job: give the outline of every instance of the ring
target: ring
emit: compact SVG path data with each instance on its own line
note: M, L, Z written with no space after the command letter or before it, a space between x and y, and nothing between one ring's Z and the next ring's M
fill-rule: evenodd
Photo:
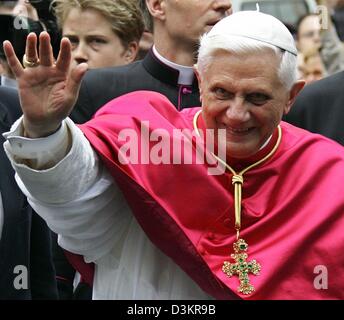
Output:
M23 64L24 68L31 68L35 67L39 65L39 59L38 59L35 61L29 61L26 59L26 55L24 53L23 60Z

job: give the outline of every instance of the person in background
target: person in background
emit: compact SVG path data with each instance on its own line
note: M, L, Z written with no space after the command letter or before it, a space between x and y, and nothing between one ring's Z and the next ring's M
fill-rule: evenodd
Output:
M26 197L17 186L14 177L14 172L3 148L0 148L0 267L0 300L29 300L33 299L38 300L45 299L54 300L58 298L57 286L55 278L55 273L51 249L50 231L45 222L28 204ZM14 121L21 116L21 110L17 90L4 86L0 86L0 141L5 142L4 138L2 134L9 130Z
M343 88L344 78L344 71L340 71L332 75L306 87L297 98L294 106L290 113L284 117L284 120L294 125L312 132L321 134L336 141L344 146L344 128L343 124L344 114L343 110L344 100L344 92Z
M294 125L312 132L321 134L336 141L344 146L344 125L343 127L344 111L343 107L344 103L344 92L343 88L344 78L344 70L331 76L325 78L308 86L302 91L297 99L293 108L289 114L285 116L284 120Z
M15 5L12 11L12 14L16 16L21 16L28 17L36 21L40 19L36 10L30 3L28 0L18 0Z
M330 75L342 70L344 70L344 47L340 41L336 33L335 28L332 23L327 12L321 14L308 14L300 18L297 25L297 47L299 51L304 57L313 56L317 51L321 58L321 59L326 71L324 75ZM324 3L326 2L318 0L319 3Z
M303 54L307 55L309 51L315 50L320 51L322 46L321 37L321 27L318 14L308 14L300 18L297 24L297 43L296 41L298 51Z
M8 15L21 16L29 18L35 21L39 20L38 19L38 15L36 10L28 1L22 0L16 1L0 1L0 15ZM0 85L15 88L17 87L16 81L14 76L7 63L6 59L2 50L0 50Z
M231 0L185 0L181 1L159 0L140 0L147 8L152 18L154 45L143 59L126 66L93 70L88 71L81 86L79 96L71 115L72 119L77 123L83 123L90 119L100 107L114 98L129 92L140 90L150 90L162 93L175 105L178 110L199 105L199 90L193 69L194 64L197 58L197 49L200 36L211 29L214 24L231 13Z
M307 84L317 81L321 79L327 75L321 56L318 50L314 48L314 49L307 52L307 55L300 53L298 55L298 64L299 78L305 80Z
M70 40L72 44L72 55L74 64L78 64L86 62L91 69L96 68L119 66L131 63L135 60L139 49L139 44L144 28L143 18L139 7L134 0L104 0L100 1L94 0L76 0L72 1L60 0L55 0L52 5L60 27L62 31L62 35Z
M72 45L72 54L73 64L87 63L90 69L119 66L128 64L135 60L137 56L139 48L139 41L143 32L143 17L138 5L132 0L104 0L100 1L96 0L78 0L74 1L56 0L53 3L54 12L57 18L58 23L64 37L69 39ZM62 250L57 243L57 235L53 234L53 251L60 299L65 300L71 299L84 300L92 299L92 287L82 278L79 280L74 268L66 259L70 256L68 252Z
M344 0L328 0L330 12L331 14L331 18L341 41L344 42Z
M152 18L148 10L146 5L145 0L136 0L138 3L142 12L144 21L145 29L139 43L139 52L137 58L137 60L142 60L145 56L151 47L152 47L154 39L153 38L153 23Z

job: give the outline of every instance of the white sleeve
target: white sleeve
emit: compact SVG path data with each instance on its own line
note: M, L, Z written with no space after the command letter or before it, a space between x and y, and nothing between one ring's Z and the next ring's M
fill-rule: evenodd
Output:
M50 228L59 235L59 244L67 250L84 256L87 262L94 261L107 254L122 237L132 217L126 201L107 170L101 163L87 140L81 131L70 119L66 119L58 132L46 138L34 139L20 138L21 122L15 124L6 136L7 140L3 146L17 173L16 178L18 184L27 197L34 210L46 220ZM37 166L49 168L40 170L30 168L26 163L25 159L31 159ZM69 152L65 154L68 149L70 142L71 146Z

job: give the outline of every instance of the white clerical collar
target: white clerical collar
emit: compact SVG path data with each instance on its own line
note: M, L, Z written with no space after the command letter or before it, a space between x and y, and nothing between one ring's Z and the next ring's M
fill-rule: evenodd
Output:
M179 73L178 84L183 85L192 85L194 80L194 72L193 67L185 66L174 63L168 60L158 53L158 52L155 46L153 46L153 52L156 57L162 62L168 66L174 69L179 71Z
M266 147L270 141L272 137L272 134L262 146L259 150L259 151Z

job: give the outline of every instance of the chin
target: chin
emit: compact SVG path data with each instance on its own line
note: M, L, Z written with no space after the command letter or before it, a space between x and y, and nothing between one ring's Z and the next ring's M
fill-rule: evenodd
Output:
M226 153L230 158L239 159L244 159L248 158L252 156L259 151L257 150L247 149L243 149L237 146L238 147L232 147L228 146L226 149L227 152Z
M254 154L244 153L235 153L228 151L227 154L229 158L236 159L244 159L248 158Z

